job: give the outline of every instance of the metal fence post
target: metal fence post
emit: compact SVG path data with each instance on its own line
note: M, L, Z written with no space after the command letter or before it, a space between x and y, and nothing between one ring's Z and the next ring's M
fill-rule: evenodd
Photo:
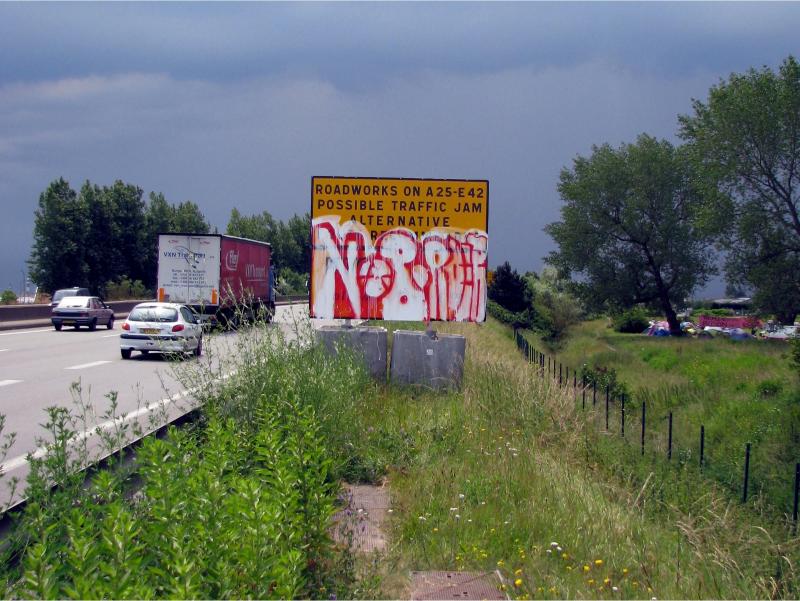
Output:
M597 380L593 381L593 388L592 401L594 407L596 404L596 391L597 393L596 385L596 381Z
M621 435L624 439L625 435L625 397L624 392L621 396Z
M641 454L644 455L645 449L645 439L646 417L646 405L644 400L642 403L641 432Z
M704 425L701 425L700 434L700 468L703 469L704 458L704 454L705 432Z
M672 454L672 450L673 428L673 414L671 411L669 414L669 422L668 445L668 460L671 460Z
M610 386L606 385L605 404L605 421L606 431L610 430L609 429L609 387Z
M585 372L582 376L582 407L585 411L586 397L586 379Z
M751 443L746 443L745 464L742 502L745 503L747 499L748 492L749 476L750 455L751 449Z
M795 470L794 495L793 510L793 535L797 535L798 509L798 505L800 489L800 463L796 463Z

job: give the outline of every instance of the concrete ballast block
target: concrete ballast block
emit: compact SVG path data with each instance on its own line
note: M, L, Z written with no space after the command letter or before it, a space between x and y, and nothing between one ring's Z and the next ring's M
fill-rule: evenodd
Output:
M398 330L394 332L391 360L390 376L393 383L403 385L417 385L437 390L461 387L466 344L466 337L459 335L441 334L436 337L429 336L426 332Z
M387 363L387 329L380 327L367 327L363 326L357 327L325 326L316 331L318 338L330 354L336 355L341 348L348 348L357 354L363 357L367 371L375 378L381 381L386 381Z

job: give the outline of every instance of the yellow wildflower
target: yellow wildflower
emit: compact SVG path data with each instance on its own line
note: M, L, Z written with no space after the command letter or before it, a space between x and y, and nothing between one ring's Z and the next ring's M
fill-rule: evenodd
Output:
M562 553L562 558L566 560L569 558L568 554L565 552L566 553Z
M498 560L497 562L497 566L500 567L502 567L504 565L504 561L502 560Z
M605 583L603 584L609 584L611 582L610 578L606 577L603 582Z
M588 565L584 565L583 567L583 571L586 572L588 572L590 570L590 566Z
M514 581L515 586L520 587L523 583L522 579L518 578Z
M598 559L594 561L594 563L596 566L600 566L603 565L603 561L602 559Z
M627 568L623 568L622 573L624 574L628 574L629 570Z
M590 579L586 582L589 584L593 584L595 582L594 579Z
M438 532L438 528L436 527L434 527L433 530L434 533Z
M513 573L517 576L520 576L522 573L522 569L518 569Z

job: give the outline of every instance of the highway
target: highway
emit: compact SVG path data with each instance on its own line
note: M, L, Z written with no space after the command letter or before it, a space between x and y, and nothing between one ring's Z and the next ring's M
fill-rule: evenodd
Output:
M80 432L87 424L86 433L78 437L85 440L96 456L102 446L94 431L98 425L102 431L112 431L124 424L130 428L135 420L147 432L161 425L164 420L171 421L193 408L192 391L180 382L186 378L180 374L192 370L199 362L213 371L219 367L219 357L235 359L237 338L248 335L247 328L239 333L215 333L204 337L204 357L172 362L155 353L145 357L135 352L131 360L122 360L119 349L120 319L113 330L99 328L95 331L65 329L57 333L52 327L0 332L0 414L5 416L4 436L16 432L16 441L3 461L3 480L7 483L11 477L24 478L28 470L27 453L41 453L42 438L46 436L47 406L67 407L74 415L86 415L74 427ZM307 304L279 306L271 329L279 328L289 339L294 336L296 322L307 319ZM4 507L11 498L7 485L0 481L0 503ZM109 394L115 394L118 406L114 414L122 418L115 420L107 413L110 407ZM314 320L314 328L338 322ZM91 407L93 411L85 412L81 407Z

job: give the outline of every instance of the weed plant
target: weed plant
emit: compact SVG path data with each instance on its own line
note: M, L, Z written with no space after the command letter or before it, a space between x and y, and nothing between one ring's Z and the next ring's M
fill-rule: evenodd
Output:
M389 573L404 574L411 570L501 571L510 598L756 598L796 596L796 539L776 535L774 525L731 500L727 492L696 476L688 464L676 470L656 461L634 462L635 447L622 446L588 422L573 391L538 375L537 368L521 359L505 327L491 321L485 325L436 324L438 330L467 336L467 358L462 391L445 394L391 387L378 395L364 417L375 429L365 437L365 444L378 452L378 438L394 437L394 445L383 446L393 491L392 550L387 558ZM406 581L385 579L383 594L400 599L408 595Z
M760 505L778 521L792 511L795 463L800 457L800 394L789 358L790 349L786 344L767 341L733 341L728 339L662 338L620 334L610 331L602 319L580 325L554 358L565 365L580 366L588 374L612 374L628 394L626 412L631 434L639 427L642 401L647 407L646 447L666 459L668 452L668 416L673 413L673 455L700 466L700 426L705 430L703 473L728 489L734 498L742 495L746 444L751 442L749 497L761 494ZM620 435L620 395L612 395L611 418L613 433ZM544 341L530 337L533 346L548 352Z
M237 335L219 334L218 356L209 350L201 362L176 363L176 374L201 404L194 421L141 439L132 462L118 454L88 477L78 469L92 462L89 432L78 427L90 409L51 409L41 456L29 456L31 468L26 488L27 504L15 518L3 547L2 568L5 598L313 598L373 596L355 581L350 549L333 547L329 532L342 474L348 473L347 457L366 380L363 369L345 355L336 361L322 355L312 342L309 325L296 324L290 336L278 328L259 321ZM114 415L111 422L121 427L105 430L106 455L120 447L133 433L125 432L126 417Z
M91 598L407 597L408 570L500 571L511 598L796 598L798 542L755 506L743 506L713 480L701 475L689 457L678 452L672 465L657 457L655 446L641 459L637 448L592 422L574 391L544 377L520 356L506 327L490 320L486 325L436 324L439 331L467 336L467 352L462 389L444 393L370 382L363 368L343 350L335 360L314 346L307 321L295 324L290 333L260 322L234 336L223 333L201 362L182 363L181 376L203 406L190 425L145 438L136 451L134 469L124 469L123 461L80 482L70 465L74 443L82 439L63 412L50 414L51 451L33 462L30 500L5 547L4 577L6 597ZM329 534L340 480L379 482L387 478L391 488L390 546L382 560L383 582L363 577L351 552L331 545ZM767 384L765 394L783 394Z

